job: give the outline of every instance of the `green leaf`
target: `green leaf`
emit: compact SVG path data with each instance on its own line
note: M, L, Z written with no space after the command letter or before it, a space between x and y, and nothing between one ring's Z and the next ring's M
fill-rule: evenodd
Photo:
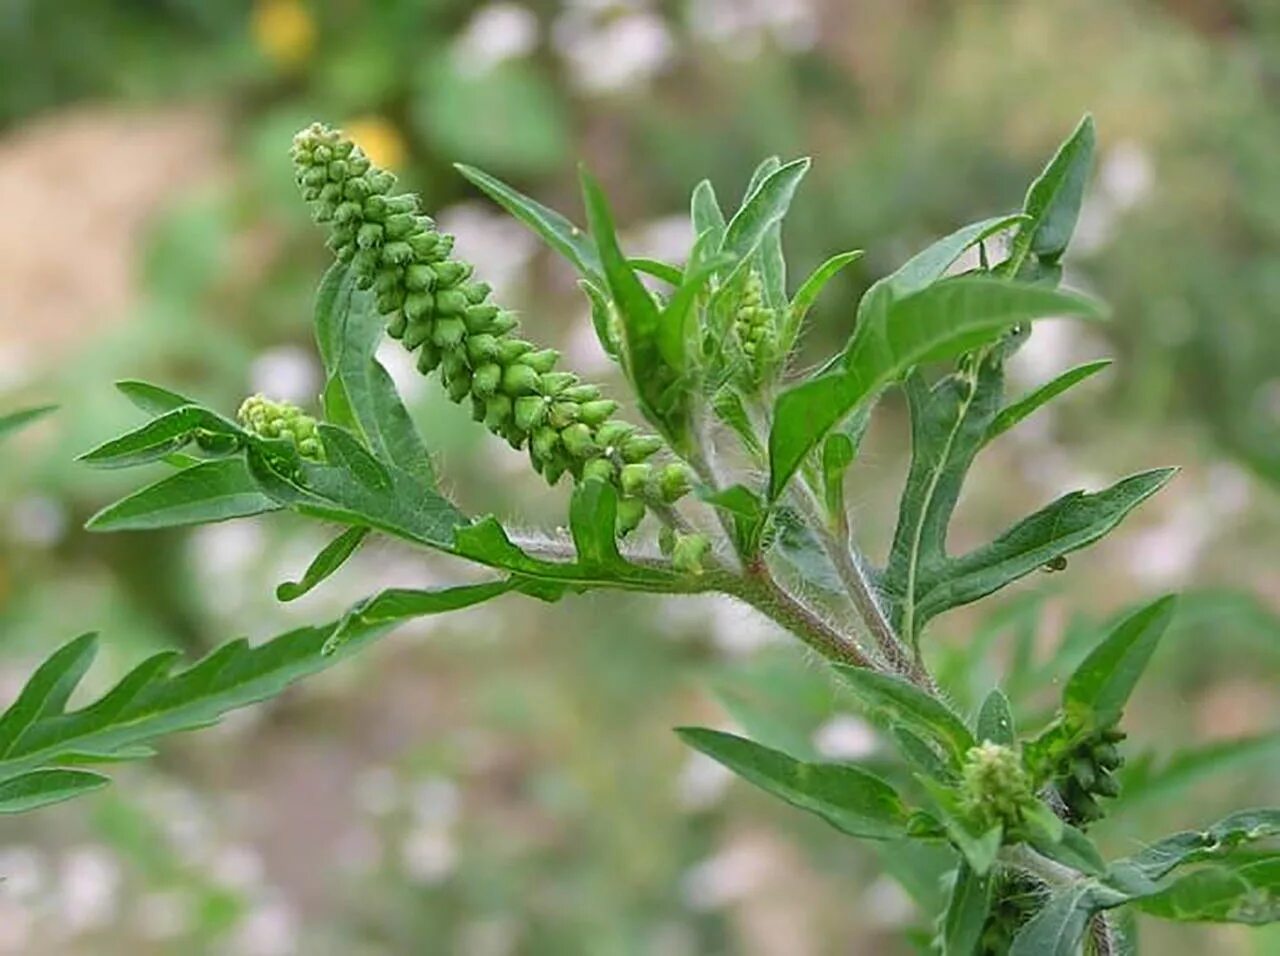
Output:
M570 527L581 568L593 572L607 572L625 565L618 550L616 527L617 493L610 483L592 478L577 485L572 494L570 512Z
M1095 844L1086 834L1071 825L1062 823L1047 806L1040 804L1044 813L1055 821L1056 837L1045 830L1035 833L1030 841L1033 847L1044 856L1089 875L1100 876L1106 872L1107 866Z
M1044 905L1017 933L1009 951L1009 956L1078 956L1085 937L1092 912L1090 905L1091 888L1088 883L1080 882L1059 889Z
M1091 726L1107 726L1118 718L1173 616L1177 598L1168 595L1130 614L1113 629L1072 674L1064 686L1063 705L1069 715L1086 719Z
M454 164L457 170L509 213L530 228L552 248L568 259L583 276L599 284L603 273L599 255L592 240L578 227L559 213L539 203L479 169L462 164Z
M1183 831L1158 840L1134 855L1114 862L1108 875L1108 884L1126 893L1131 900L1157 891L1156 883L1180 866L1212 860L1226 856L1250 843L1280 836L1280 809L1251 809L1231 814L1202 831Z
M120 380L115 383L115 387L135 406L150 415L157 416L184 406L200 404L194 400L158 385L138 380Z
M14 702L0 717L0 759L12 751L32 724L43 717L54 717L63 712L66 702L97 654L98 640L96 633L87 633L72 640L53 653L30 677Z
M1012 747L1016 742L1016 730L1013 716L1008 697L997 687L991 691L984 701L977 718L976 737L977 741L987 741Z
M375 622L351 621L340 654L324 655L321 649L340 622L292 630L253 648L243 639L226 643L180 673L169 674L175 654L163 651L141 662L101 698L77 710L63 713L64 700L50 706L62 690L48 697L33 721L27 715L37 694L15 703L0 721L0 725L25 728L0 760L0 795L11 787L20 810L24 799L58 791L70 796L88 790L74 781L90 778L48 777L52 781L71 781L65 791L39 784L28 791L31 781L16 783L32 772L74 761L77 755L87 755L91 764L110 759L131 759L141 755L140 747L163 736L216 723L225 712L276 696L296 680L329 667L389 632L385 619ZM84 638L57 651L36 673L65 675L84 664ZM67 656L74 647L75 667L68 669ZM23 718L10 717L21 702ZM57 684L69 694L68 678Z
M1014 237L1007 269L1012 274L1021 268L1030 252L1044 265L1055 265L1065 251L1076 225L1087 180L1092 166L1096 135L1093 118L1086 114L1069 139L1065 141L1037 179L1031 184L1024 202L1024 211L1027 217Z
M781 218L769 226L761 240L755 258L759 268L766 305L780 311L787 306L786 285L786 265L781 242ZM767 158L758 165L749 182L744 200L744 205L770 176L781 168L781 161L776 155Z
M916 586L916 621L918 625L951 608L975 601L1066 555L1094 543L1117 526L1130 512L1162 488L1175 473L1177 469L1157 469L1128 477L1097 493L1071 492L1019 522L990 543L959 557L935 561L918 575Z
M158 460L184 447L200 435L213 436L224 440L233 447L244 439L244 432L237 424L210 410L194 405L186 405L160 415L142 426L82 454L76 459L90 465L106 468L129 467Z
M622 346L616 326L616 317L607 296L603 290L589 280L581 279L579 285L587 296L591 305L591 319L598 339L607 356L615 361L619 361L622 351Z
M0 814L26 812L86 794L108 784L108 778L90 771L67 769L40 769L0 781Z
M13 432L56 410L58 406L50 404L26 409L0 416L0 440Z
M847 665L835 665L836 672L853 690L861 704L875 716L890 724L900 724L940 746L955 767L959 767L967 751L977 743L963 722L944 703L901 678Z
M715 258L698 267L683 277L677 279L678 287L663 309L659 319L658 340L659 349L666 363L673 369L683 372L688 365L688 352L691 346L696 346L696 337L691 334L691 324L696 318L695 304L717 268L723 265L724 259Z
M655 259L647 257L629 257L628 261L632 268L637 271L658 279L672 286L680 286L684 273L682 269L674 265Z
M202 462L169 475L104 508L89 519L85 526L89 530L98 532L154 529L220 521L278 510L281 505L263 493L241 458L231 458Z
M1001 410L990 424L985 437L987 443L1020 422L1049 401L1110 365L1110 358L1082 364L1064 372L1049 382Z
M314 320L315 332L328 377L323 399L330 424L347 427L362 437L371 452L384 462L395 465L428 487L435 488L435 477L428 452L398 394L391 377L374 356L383 338L384 325L371 292L358 290L349 268L337 263L327 272L318 294Z
M1247 858L1202 868L1178 878L1159 892L1136 901L1135 905L1149 915L1182 922L1221 922L1257 925L1280 922L1280 853L1260 858Z
M780 338L779 351L784 355L790 353L797 341L806 316L829 281L845 267L860 259L864 254L862 250L854 250L833 256L820 265L800 286L787 309Z
M685 743L713 758L744 779L793 805L817 815L841 831L860 838L881 840L902 837L908 813L906 807L892 787L872 774L848 764L810 763L795 760L783 753L730 734L702 728L683 727L676 730Z
M396 588L384 590L354 606L338 624L321 647L322 655L333 654L351 639L374 627L398 623L409 619L467 608L496 598L518 586L518 582L512 579L429 590Z
M731 256L735 269L758 249L772 227L779 223L786 214L800 181L808 170L811 162L806 158L792 161L780 167L765 177L728 224L720 250Z
M1002 843L1004 833L1002 824L998 823L983 832L976 831L970 815L961 804L958 794L952 787L930 777L917 775L917 779L929 797L950 841L960 852L963 858L976 875L983 876L989 873L994 865Z
M683 394L673 388L677 374L664 360L660 347L660 312L651 295L641 282L620 248L606 199L598 183L584 169L581 173L582 187L590 228L600 254L607 287L621 321L626 347L625 367L646 416L674 445L681 445L685 429Z
M832 432L824 441L822 449L823 498L828 515L838 519L845 514L844 480L846 472L856 456L858 447L853 437L842 431Z
M282 582L276 589L276 598L282 602L293 601L309 592L334 573L352 556L369 532L368 527L348 527L323 549L310 564L300 580Z
M990 908L993 878L989 875L978 876L966 862L962 860L955 874L953 886L943 921L942 936L942 956L972 956L977 950Z
M726 223L711 182L704 179L694 189L691 198L691 218L694 234L699 236L708 232L714 237L714 248L720 247L726 227Z
M747 452L758 461L763 462L765 458L765 452L757 435L741 395L732 385L724 385L712 397L712 408L716 415L737 434Z
M1097 315L1097 307L1086 299L1071 294L979 277L960 277L931 285L888 306L883 320L869 322L840 367L782 393L775 406L774 425L770 435L771 497L778 498L803 460L835 425L919 363L954 356L992 341L1016 325L1052 315Z
M1189 750L1179 750L1165 761L1157 764L1150 760L1130 760L1120 771L1121 798L1113 807L1112 814L1140 809L1155 801L1179 795L1188 787L1204 780L1221 779L1250 767L1262 769L1273 767L1280 749L1280 731L1246 738L1216 742Z
M736 484L715 492L700 495L704 501L729 514L733 522L735 546L741 556L755 555L759 550L767 513L764 503L758 495L742 484Z

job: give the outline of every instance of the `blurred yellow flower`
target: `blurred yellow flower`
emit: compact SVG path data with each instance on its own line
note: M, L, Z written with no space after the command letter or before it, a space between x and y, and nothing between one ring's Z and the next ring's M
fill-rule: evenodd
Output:
M317 33L315 22L306 4L298 0L257 0L252 13L251 28L255 43L264 53L279 65L286 67L295 67L305 62L310 56L314 47Z
M343 124L343 130L365 153L374 165L388 169L398 169L402 167L406 157L407 148L404 139L398 130L390 121L378 116L364 116Z

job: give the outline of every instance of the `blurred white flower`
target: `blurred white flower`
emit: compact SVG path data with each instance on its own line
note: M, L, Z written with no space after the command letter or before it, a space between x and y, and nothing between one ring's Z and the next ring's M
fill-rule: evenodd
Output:
M568 8L557 18L552 31L553 45L569 65L573 81L582 89L591 92L610 92L641 85L661 71L670 61L674 46L667 25L659 15L630 4L579 4Z
M1149 152L1141 144L1128 139L1115 145L1103 158L1099 175L1101 187L1119 210L1127 210L1145 199L1151 193L1155 177L1154 168Z
M17 542L34 547L50 547L58 543L65 535L68 524L66 509L60 502L53 498L41 495L32 495L20 499L12 507L10 513L11 533Z
M701 752L690 751L677 779L677 799L681 808L691 812L707 810L720 802L733 780L733 774L728 768Z
M912 923L916 916L914 903L899 883L885 876L881 876L868 886L861 899L861 911L877 925L885 927L901 927Z
M458 787L454 782L443 777L432 776L415 783L410 796L410 808L416 820L425 825L432 825L446 827L456 822L460 809L460 795Z
M410 879L423 884L435 884L443 881L454 871L458 857L458 851L452 835L446 830L436 826L424 825L412 828L405 837L401 853L403 866Z
M265 876L265 868L261 857L253 847L241 844L232 844L220 848L216 851L209 865L209 872L213 881L224 888L246 893L261 885Z
M703 911L721 909L750 895L767 879L773 859L766 846L757 842L739 841L730 845L715 855L702 861L690 869L681 880L681 890L685 903L692 909Z
M769 38L788 51L802 51L813 47L818 37L818 17L809 0L701 0L690 5L691 27L694 33L706 40L722 46L725 53L737 59L747 59L758 54L763 43Z
M311 350L297 345L284 345L268 349L257 356L252 363L249 373L251 391L261 393L275 400L283 400L306 406L313 403L322 385L321 371Z
M867 757L876 751L878 744L874 731L866 721L856 716L848 714L840 714L825 722L815 733L813 741L815 747L823 757L833 760L854 760Z
M505 61L529 54L536 48L538 24L533 12L516 3L493 3L483 7L475 13L455 42L454 59L459 70L480 73Z
M298 952L298 926L297 917L289 906L281 899L268 899L255 904L240 922L232 938L230 952L238 956L290 956Z
M31 846L15 845L0 850L0 877L3 881L2 894L6 899L21 902L31 902L44 894L47 880L46 863L40 850Z
M82 846L70 850L60 866L58 894L59 919L61 927L72 935L107 925L116 917L121 879L120 865L106 848L98 846Z

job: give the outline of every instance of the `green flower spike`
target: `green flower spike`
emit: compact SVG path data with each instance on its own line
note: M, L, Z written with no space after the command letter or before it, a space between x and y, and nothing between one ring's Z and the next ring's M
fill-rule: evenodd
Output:
M316 420L291 403L273 401L259 394L245 398L238 412L238 419L247 430L261 438L279 439L283 438L292 442L301 457L314 461L321 461L324 457L323 448L319 439Z
M473 266L451 257L454 241L422 213L416 195L394 193L395 175L374 166L357 145L340 132L315 123L295 136L292 152L297 181L317 220L330 226L329 245L338 259L352 268L358 288L373 290L378 311L386 318L387 332L418 356L417 366L424 375L438 370L447 393L455 403L469 400L474 418L516 448L527 448L532 466L552 485L567 471L577 482L594 475L610 482L619 490L618 531L625 535L644 518L646 502L673 501L687 490L688 480L662 471L654 481L634 470L665 447L663 442L611 417L618 406L572 374L554 370L560 354L515 337L518 323L512 314L489 301L490 286L472 279Z
M1119 795L1119 784L1114 775L1124 762L1116 747L1126 736L1124 732L1113 727L1095 731L1078 742L1061 760L1053 781L1066 808L1071 821L1081 826L1097 821L1104 813L1096 798L1113 798Z
M744 289L734 317L734 330L748 367L748 375L753 385L763 380L776 351L776 328L774 311L765 305L763 285L759 273L752 269L747 277Z
M1003 822L1007 829L1015 827L1021 820L1023 808L1035 802L1030 779L1018 754L1009 747L988 741L968 750L962 770L964 808L970 817L984 828Z

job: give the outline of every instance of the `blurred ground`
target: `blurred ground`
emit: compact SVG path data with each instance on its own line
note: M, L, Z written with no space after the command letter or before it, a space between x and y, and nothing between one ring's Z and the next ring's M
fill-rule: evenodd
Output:
M107 637L99 685L154 647L180 646L194 655L235 634L264 635L329 616L378 587L443 580L456 570L379 543L319 593L282 608L271 593L324 543L319 528L280 518L159 535L90 538L78 526L133 479L78 469L73 455L133 420L108 383L123 376L158 380L229 410L253 389L308 402L317 388L307 310L326 255L293 192L286 152L292 131L314 117L352 124L416 188L529 327L593 375L608 375L570 275L468 189L448 163L472 161L575 216L574 161L581 156L612 189L632 248L678 257L689 241L684 197L704 174L730 200L768 152L816 157L785 237L798 276L836 250L867 248L868 258L822 301L807 348L815 359L837 346L857 292L920 246L964 222L1015 207L1035 169L1087 108L1099 118L1102 157L1067 278L1114 304L1108 328L1046 324L1016 361L1015 388L1029 388L1079 360L1115 354L1117 365L1062 405L1023 424L981 460L958 516L955 546L983 539L1051 496L1154 465L1183 463L1178 481L1105 543L1012 598L955 613L933 627L943 661L990 637L992 651L962 665L990 687L1012 644L996 616L1041 591L1037 641L1047 655L1078 611L1096 620L1164 589L1198 592L1131 715L1137 749L1269 733L1280 727L1280 634L1268 612L1280 608L1280 384L1280 176L1280 14L1269 0L1009 2L454 2L446 0L99 3L17 1L0 11L0 397L6 406L57 400L62 413L12 444L0 472L0 686L9 692L57 642L92 626ZM209 731L167 743L152 765L121 768L110 792L0 826L0 952L55 956L190 953L236 956L596 954L794 956L911 952L901 931L924 923L882 859L748 790L679 746L672 725L727 720L707 688L724 679L808 694L809 663L746 611L708 600L669 606L609 596L547 608L507 602L410 628L361 659ZM563 491L548 491L400 362L393 367L463 503L537 526L562 521ZM1112 851L1247 802L1276 802L1280 748L1245 767L1149 798L1101 834ZM850 491L873 555L883 549L906 460L900 404L885 403ZM1144 952L1280 954L1276 933L1144 927ZM815 743L830 756L873 756L875 734L829 704L815 721Z

